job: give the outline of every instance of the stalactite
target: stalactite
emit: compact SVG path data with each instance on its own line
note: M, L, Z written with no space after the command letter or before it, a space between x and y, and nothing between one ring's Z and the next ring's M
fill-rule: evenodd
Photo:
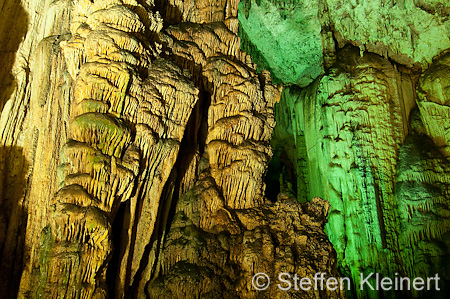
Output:
M149 166L153 172L171 168L170 164L150 166L151 157L148 152L160 155L164 151L170 156L176 156L177 148L163 139L181 141L185 123L196 100L197 91L187 79L183 79L179 69L168 62L158 61L158 45L136 37L143 33L156 32L161 29L161 21L157 13L149 12L135 1L123 4L119 1L76 1L71 26L72 38L61 43L70 74L75 81L69 127L70 139L64 147L62 163L59 169L61 189L55 195L53 208L49 210L50 224L42 233L48 236L47 250L42 250L41 256L46 256L46 264L40 265L40 284L36 296L61 296L70 290L69 297L86 298L106 296L105 279L108 258L112 250L111 224L120 203L130 198L136 185L139 191L143 186L135 183L142 173L142 165ZM153 185L154 205L158 205L158 193L167 179L167 175L161 174L160 182ZM155 132L159 142L149 142L143 133L149 129ZM142 226L138 225L137 238L151 238L151 226L146 228L146 235L142 236ZM148 243L133 248L133 254L141 258L139 251ZM149 70L146 78L138 75L144 66ZM164 104L154 107L155 97ZM65 260L58 257L65 252L70 258ZM135 130L138 125L144 130ZM154 140L153 132L149 137Z
M324 0L295 1L175 0L84 0L4 1L0 31L2 46L0 141L0 248L2 255L0 271L0 291L5 297L126 298L316 298L426 296L439 297L439 293L401 292L378 292L358 289L359 274L374 271L390 277L397 272L414 278L440 274L443 282L448 283L449 230L448 157L449 5L441 1L358 1ZM276 278L282 271L310 278L323 271L327 277L351 276L350 290L291 290L286 292L277 287ZM260 271L268 274L273 282L265 291L257 291L251 277Z

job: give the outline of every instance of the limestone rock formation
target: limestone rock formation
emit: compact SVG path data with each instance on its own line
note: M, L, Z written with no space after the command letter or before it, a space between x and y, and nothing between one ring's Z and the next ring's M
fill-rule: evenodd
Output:
M342 262L341 266L348 271L356 262L361 269L373 269L377 272L386 272L391 270L384 268L394 263L391 256L382 253L384 248L398 248L398 212L394 207L394 185L399 149L408 132L408 112L414 104L412 100L413 88L411 79L395 69L393 65L374 54L365 54L362 58L357 50L351 49L347 51L342 51L329 75L322 77L309 88L299 93L286 94L286 103L291 110L289 114L296 117L291 121L296 127L295 132L297 155L303 155L308 161L315 161L313 169L301 163L296 164L296 170L306 172L309 185L303 189L312 194L316 194L331 199L332 209L329 219L328 233ZM378 251L377 260L363 258L363 254ZM358 281L360 272L354 271L353 280ZM384 212L380 216L378 208ZM299 179L297 185L304 183Z
M161 297L196 298L200 296L266 298L297 297L296 292L284 293L273 285L262 294L252 286L252 275L263 270L273 278L282 270L310 277L319 271L331 276L338 276L334 251L323 230L329 208L327 201L318 198L302 206L294 198L281 194L278 202L272 203L266 199L264 178L272 153L270 141L275 124L274 106L280 99L281 87L273 84L268 71L258 72L250 56L241 50L238 36L237 1L177 1L101 0L49 1L40 2L27 1L16 3L5 1L12 17L22 13L30 18L23 25L24 40L11 43L11 55L1 58L12 65L13 84L8 82L8 72L2 73L3 83L10 86L2 90L1 147L1 204L7 211L1 214L2 278L1 290L7 297L32 298L128 298ZM3 41L14 35L5 21L1 28ZM337 290L324 293L331 298L343 298L344 292ZM302 294L310 299L323 296L318 290Z
M410 68L420 66L425 69L431 64L435 56L446 52L450 48L449 19L450 3L446 1L432 0L306 0L293 1L285 0L248 0L240 2L239 9L241 35L244 39L243 43L260 65L272 71L275 77L283 82L305 87L331 66L334 61L336 49L349 44L358 47L361 52L375 53Z
M296 273L301 277L313 278L316 273L326 273L332 277L338 277L337 271L329 272L334 266L335 260L330 242L324 242L326 236L322 231L329 204L318 197L302 207L294 198L282 195L277 203L264 204L254 208L233 210L220 207L214 214L207 210L207 201L215 197L210 195L215 188L207 178L200 178L199 182L192 190L181 197L160 260L160 276L149 284L148 291L151 298L310 298L343 298L343 293L339 290L294 290L286 291L281 289L274 282L263 292L255 291L250 278L256 273ZM205 215L214 215L206 222ZM273 281L277 282L276 277L272 276Z
M20 0L1 1L0 39L1 43L0 94L0 292L4 298L426 298L447 298L450 279L449 131L450 3L440 0L218 0ZM360 276L377 272L384 276L428 277L439 274L441 291L359 289ZM345 288L283 289L279 276L282 272L312 279L319 273L332 277L349 277ZM272 283L262 290L254 274L265 272Z
M243 39L243 45L259 64L270 69L274 76L285 84L280 103L275 109L276 126L272 140L274 155L266 180L275 186L269 197L274 198L280 190L304 202L315 196L319 196L330 201L331 207L326 231L336 251L341 275L352 276L356 296L363 298L412 298L446 297L450 276L448 260L450 253L449 241L448 150L448 100L449 71L448 56L450 36L449 5L447 1L351 1L328 0L324 1L246 1L240 4L240 35ZM440 276L440 291L397 290L375 290L359 288L361 276L376 272L392 278L399 274L410 278ZM304 39L302 44L284 39L282 33Z

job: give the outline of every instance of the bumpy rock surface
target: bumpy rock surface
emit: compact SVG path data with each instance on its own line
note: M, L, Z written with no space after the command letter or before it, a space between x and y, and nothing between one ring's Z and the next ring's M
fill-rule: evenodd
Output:
M264 292L258 292L252 285L252 276L258 272L265 272L273 278L280 272L293 272L312 278L316 272L326 272L328 276L337 276L335 252L323 231L329 207L328 203L318 198L302 206L294 198L282 194L275 204L267 200L263 178L272 155L270 140L274 126L274 104L280 100L281 87L272 85L269 72L258 73L249 55L241 51L238 35L238 1L176 1L100 0L50 1L16 3L6 0L5 13L9 16L0 22L1 38L8 41L4 48L9 54L0 58L12 66L2 71L2 82L9 87L2 90L0 167L2 178L0 186L2 204L0 239L2 248L1 291L9 298L130 298L159 297L182 298L215 297L281 298L302 296L342 298L343 292L282 292L274 284ZM28 13L28 19L13 33L25 36L23 40L9 41L12 20L19 20Z
M300 0L296 1L174 0L70 0L18 1L4 0L1 5L0 134L0 293L6 298L339 298L356 296L377 298L418 297L446 298L450 286L449 121L450 81L450 3L437 0ZM396 273L413 278L441 275L441 292L377 292L359 288L360 275L376 272L392 278ZM281 271L311 278L317 273L352 278L351 292L324 290L279 290L277 276ZM258 272L267 273L273 282L265 291L256 291L251 278Z
M363 52L375 53L408 67L419 66L426 68L430 65L435 57L450 48L450 5L449 1L428 0L277 0L245 0L239 4L240 28L240 35L244 37L244 44L259 65L271 70L276 78L283 82L305 87L321 74L333 63L335 50L349 44L356 46Z
M295 199L282 194L276 204L266 204L247 209L227 209L219 206L212 214L207 202L219 195L210 181L202 176L192 190L181 197L160 259L160 276L149 284L148 291L151 298L325 298L343 298L343 293L339 290L294 290L293 281L291 291L281 290L278 286L288 287L277 279L277 273L297 273L300 278L307 277L312 280L316 273L327 273L327 276L338 277L337 271L329 271L334 268L335 259L331 245L326 239L323 228L329 207L328 203L317 197L312 202L302 206ZM268 274L272 282L270 286L263 291L256 291L252 285L253 274L262 272Z
M383 298L445 296L449 286L450 226L448 183L449 129L448 121L449 59L449 5L447 1L328 1L245 1L240 4L240 35L245 49L271 70L275 77L287 85L275 110L277 124L272 140L274 152L267 179L274 187L268 194L273 200L280 191L305 202L316 195L330 200L331 208L326 232L336 251L341 274L352 277L357 295L361 297ZM440 292L416 292L372 291L368 288L359 289L360 276L376 272L393 278L398 273L411 278L440 275ZM291 40L302 37L306 40L300 44ZM284 33L292 39L284 39Z

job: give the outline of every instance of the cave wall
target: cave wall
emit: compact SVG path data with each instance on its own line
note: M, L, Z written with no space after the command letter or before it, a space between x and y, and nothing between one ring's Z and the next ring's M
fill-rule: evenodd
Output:
M274 104L280 100L281 86L273 85L269 71L259 72L251 57L241 50L238 36L237 1L211 1L69 0L25 1L2 1L2 47L8 53L1 58L7 67L2 70L2 94L0 166L1 174L1 292L7 298L169 298L228 297L266 298L297 297L299 292L285 292L272 285L262 293L252 286L252 275L262 271L275 278L279 271L294 272L310 277L320 271L337 277L336 255L324 231L329 204L320 197L302 205L289 194L281 192L275 204L265 197L266 184L263 179L272 155L270 140L274 126ZM311 298L343 298L342 290L315 291L299 294ZM21 26L11 26L14 19Z
M274 158L270 163L267 182L293 195L302 203L317 195L330 201L331 207L326 231L338 256L338 263L341 273L352 277L355 285L359 285L360 276L375 272L392 277L399 274L410 277L428 277L439 274L446 289L449 281L449 226L447 109L448 87L449 16L450 6L446 1L244 1L239 6L240 33L243 47L253 56L258 64L271 70L273 76L284 84L280 103L275 107L276 125L271 143L274 148ZM398 292L372 292L368 288L356 291L358 296L392 298L399 296L414 297L443 296L442 293Z
M285 1L206 1L76 0L16 1L2 0L0 27L1 54L0 127L0 247L1 251L0 292L7 298L63 297L68 298L248 298L439 297L448 290L450 241L448 104L450 60L450 4L440 0L362 1L321 0ZM353 278L353 293L340 290L282 291L273 284L264 291L256 291L251 278L260 271L273 278L282 271L312 277L321 271L332 277L345 276ZM372 272L392 277L396 272L408 277L440 275L446 289L442 293L376 292L357 289L359 274Z

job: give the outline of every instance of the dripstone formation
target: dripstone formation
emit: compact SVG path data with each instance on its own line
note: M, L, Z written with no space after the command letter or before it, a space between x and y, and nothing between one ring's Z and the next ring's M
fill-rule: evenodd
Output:
M257 72L250 56L241 50L238 36L237 1L197 1L77 0L16 3L8 3L10 11L27 15L27 29L19 42L15 59L11 58L13 80L8 94L2 91L3 107L1 122L2 150L2 225L2 291L10 297L33 298L250 298L320 297L343 298L344 291L285 292L273 285L261 293L251 285L254 273L264 272L275 279L279 272L297 273L312 278L316 272L326 272L328 276L338 276L335 253L324 231L329 203L319 197L304 205L282 192L275 203L266 198L264 178L272 153L270 141L275 124L274 106L280 99L281 87L273 84L268 71Z
M450 2L437 0L163 0L2 0L0 4L0 232L0 293L2 298L432 298L445 298L450 290L450 161L450 51ZM439 290L374 290L360 287L361 276L377 273L384 277L440 277ZM325 279L343 277L349 282L344 289L324 287L299 288L299 279L289 287L278 280L281 272L312 280L322 272ZM254 274L266 273L272 282L267 288ZM367 282L375 284L375 275Z
M449 93L450 5L449 1L413 0L397 1L375 0L371 1L311 0L307 1L245 1L239 6L240 32L243 48L248 50L259 67L271 70L273 78L285 84L280 102L275 109L276 127L271 141L274 151L267 178L274 190L269 196L274 199L279 191L294 196L302 203L315 196L327 199L331 205L326 232L336 251L340 274L352 278L355 293L347 296L363 298L446 298L450 283L450 201L448 192L449 180L449 136L448 105ZM439 291L435 288L419 290L409 287L373 290L369 287L360 288L361 275L367 276L378 272L383 277L440 277ZM376 278L372 275L371 284L376 285Z

